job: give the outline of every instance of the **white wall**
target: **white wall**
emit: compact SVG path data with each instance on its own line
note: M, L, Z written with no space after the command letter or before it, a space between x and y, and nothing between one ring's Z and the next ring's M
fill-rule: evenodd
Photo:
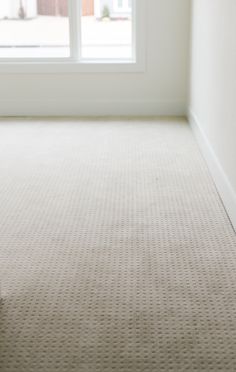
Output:
M221 195L232 221L236 228L236 42L235 38L236 32L236 0L193 0L192 13L192 66L191 81L190 110L191 122L199 140Z
M148 0L147 22L147 64L145 73L90 74L36 75L0 75L0 115L141 115L182 115L186 113L187 107L188 85L189 26L189 16L190 0Z

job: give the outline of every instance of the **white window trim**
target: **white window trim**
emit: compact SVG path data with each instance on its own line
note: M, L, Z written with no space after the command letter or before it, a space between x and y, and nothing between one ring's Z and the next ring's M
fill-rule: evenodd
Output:
M82 43L75 38L75 33L77 30L77 35L81 35L80 29L81 23L76 21L76 17L80 16L81 9L80 2L76 2L69 0L70 24L70 41L73 53L69 58L44 58L30 59L16 58L12 59L0 58L0 74L19 74L43 74L48 73L52 74L65 73L119 73L144 72L146 67L146 34L147 0L136 0L133 10L133 58L128 60L106 59L107 60L95 59L87 60L81 58L79 45Z

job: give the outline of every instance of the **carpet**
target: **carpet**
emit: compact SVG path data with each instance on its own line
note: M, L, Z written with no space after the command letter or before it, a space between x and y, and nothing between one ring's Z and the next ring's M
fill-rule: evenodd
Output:
M236 371L236 237L190 129L185 121L176 119L90 120L60 119L56 120L0 120L0 244L2 300L0 310L0 372L149 372Z

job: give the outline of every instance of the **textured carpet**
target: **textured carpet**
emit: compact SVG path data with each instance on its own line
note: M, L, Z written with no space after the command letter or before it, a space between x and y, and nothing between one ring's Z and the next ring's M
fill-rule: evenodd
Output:
M0 372L147 372L236 371L236 237L188 126L185 122L168 120L124 121L78 121L74 120L44 121L9 121L0 122L0 227L2 300L0 314Z

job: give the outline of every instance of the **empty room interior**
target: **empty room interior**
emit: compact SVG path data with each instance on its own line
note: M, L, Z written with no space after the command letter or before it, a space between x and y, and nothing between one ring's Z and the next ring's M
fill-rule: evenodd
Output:
M236 372L236 0L0 0L0 323L0 372Z

